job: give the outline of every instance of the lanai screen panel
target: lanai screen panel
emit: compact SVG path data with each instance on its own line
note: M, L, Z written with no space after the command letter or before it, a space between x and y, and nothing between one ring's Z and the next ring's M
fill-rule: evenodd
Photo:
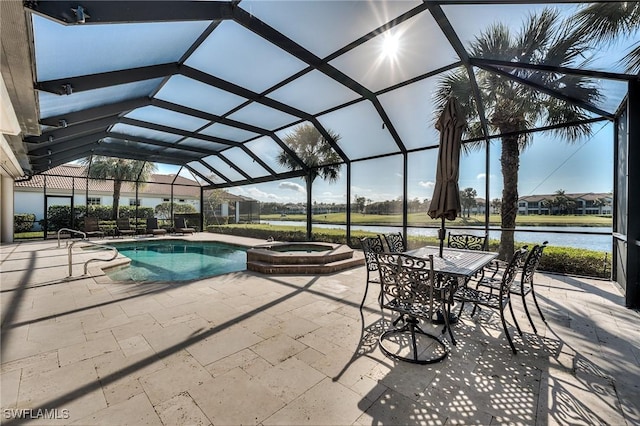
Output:
M226 150L221 154L252 177L255 178L269 175L270 173L253 158L250 156L240 147L234 147Z
M439 144L439 133L434 126L436 114L433 94L440 79L438 76L424 79L383 94L379 96L381 104L388 113L390 119L407 149L418 149Z
M185 64L257 93L260 93L306 67L303 62L235 22L225 21L219 25L187 60ZM215 60L212 60L211 52L215 52Z
M209 21L137 23L116 24L64 25L34 14L33 21L37 75L38 81L43 81L75 76L87 75L133 68L176 62L189 47L209 25Z
M288 170L286 167L279 163L278 158L279 154L283 152L283 148L279 145L270 137L265 136L246 143L247 148L251 150L254 154L260 158L271 168L278 173L283 173Z
M338 142L340 147L350 159L357 159L398 152L399 148L378 114L374 106L368 101L362 101L353 105L322 115L318 119L323 126L336 132L341 136Z
M304 2L290 1L267 2L263 1L241 1L240 7L273 27L288 37L294 40L319 58L324 58L416 7L423 3L419 1L397 1L389 2L371 1L367 2L359 1L332 2L331 7L327 7L326 2L314 1Z
M40 106L41 118L46 118L70 113L117 102L144 97L148 97L156 88L161 83L161 79L151 79L142 81L78 92L63 96L42 91L37 92Z
M422 13L407 20L333 60L329 63L371 91L376 92L406 81L458 61L458 57L430 13Z

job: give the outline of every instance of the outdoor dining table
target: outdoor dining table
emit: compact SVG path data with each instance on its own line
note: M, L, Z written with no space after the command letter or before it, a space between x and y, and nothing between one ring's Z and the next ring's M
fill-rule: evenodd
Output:
M442 257L439 256L439 247L429 246L424 246L404 253L419 258L427 258L433 254L433 266L436 277L440 284L450 286L452 295L456 290L460 286L464 286L472 277L490 263L497 258L498 253L485 251L450 248L443 248ZM458 319L456 315L451 312L449 322L452 324L456 323ZM434 323L444 323L440 315ZM451 305L454 300L450 300Z
M498 253L485 251L461 249L449 248L444 248L442 257L439 256L439 248L432 246L426 246L408 251L405 254L420 258L427 258L433 254L433 262L434 272L439 275L454 278L458 278L459 283L462 279L465 282L481 270L498 256Z

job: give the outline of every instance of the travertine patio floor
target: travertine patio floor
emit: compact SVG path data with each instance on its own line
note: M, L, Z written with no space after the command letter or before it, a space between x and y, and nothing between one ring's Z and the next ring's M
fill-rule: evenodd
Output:
M364 267L324 276L268 276L242 272L186 283L115 283L98 276L67 279L67 252L53 241L1 245L2 340L1 345L1 403L3 424L11 424L17 409L29 409L35 418L42 407L53 418L32 420L40 424L219 424L336 424L541 424L640 424L640 314L624 307L621 293L612 282L537 273L538 296L548 321L548 328L534 312L539 335L534 335L522 312L520 300L514 302L524 336L514 335L519 354L511 354L498 317L484 311L472 319L467 311L454 329L458 342L444 362L423 367L394 361L381 354L375 339L383 327L375 292L370 292L364 314L364 330L358 308L362 296L366 273ZM199 233L187 239L216 239L251 245L257 241ZM75 275L81 274L82 253L74 257Z

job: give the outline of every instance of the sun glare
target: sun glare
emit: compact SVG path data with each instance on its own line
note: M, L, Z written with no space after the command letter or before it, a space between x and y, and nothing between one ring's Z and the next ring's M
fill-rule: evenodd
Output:
M382 45L382 56L389 58L393 58L397 55L399 47L399 38L398 34L389 35L385 36Z

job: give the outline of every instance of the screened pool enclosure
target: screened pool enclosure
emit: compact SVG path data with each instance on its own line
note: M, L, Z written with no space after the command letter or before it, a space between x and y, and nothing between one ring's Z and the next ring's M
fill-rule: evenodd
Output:
M462 219L446 227L470 229L501 241L506 233L517 241L540 242L548 233L569 245L612 253L614 279L626 290L628 306L639 305L637 237L640 233L639 179L633 166L640 137L639 27L640 9L636 2L605 2L492 0L372 1L242 1L49 1L3 2L3 77L20 126L19 135L6 137L25 176L37 175L67 163L96 156L116 157L156 163L163 172L189 176L201 186L201 204L206 192L222 189L272 207L274 221L287 222L296 215L305 214L307 238L336 219L347 242L355 229L399 231L406 235L434 235L440 223L425 214L434 189L439 134L433 125L445 101L453 95L461 102L467 119L458 187L464 193ZM549 216L583 216L562 229L531 228L516 219L527 215L543 225ZM591 21L606 15L610 21Z

